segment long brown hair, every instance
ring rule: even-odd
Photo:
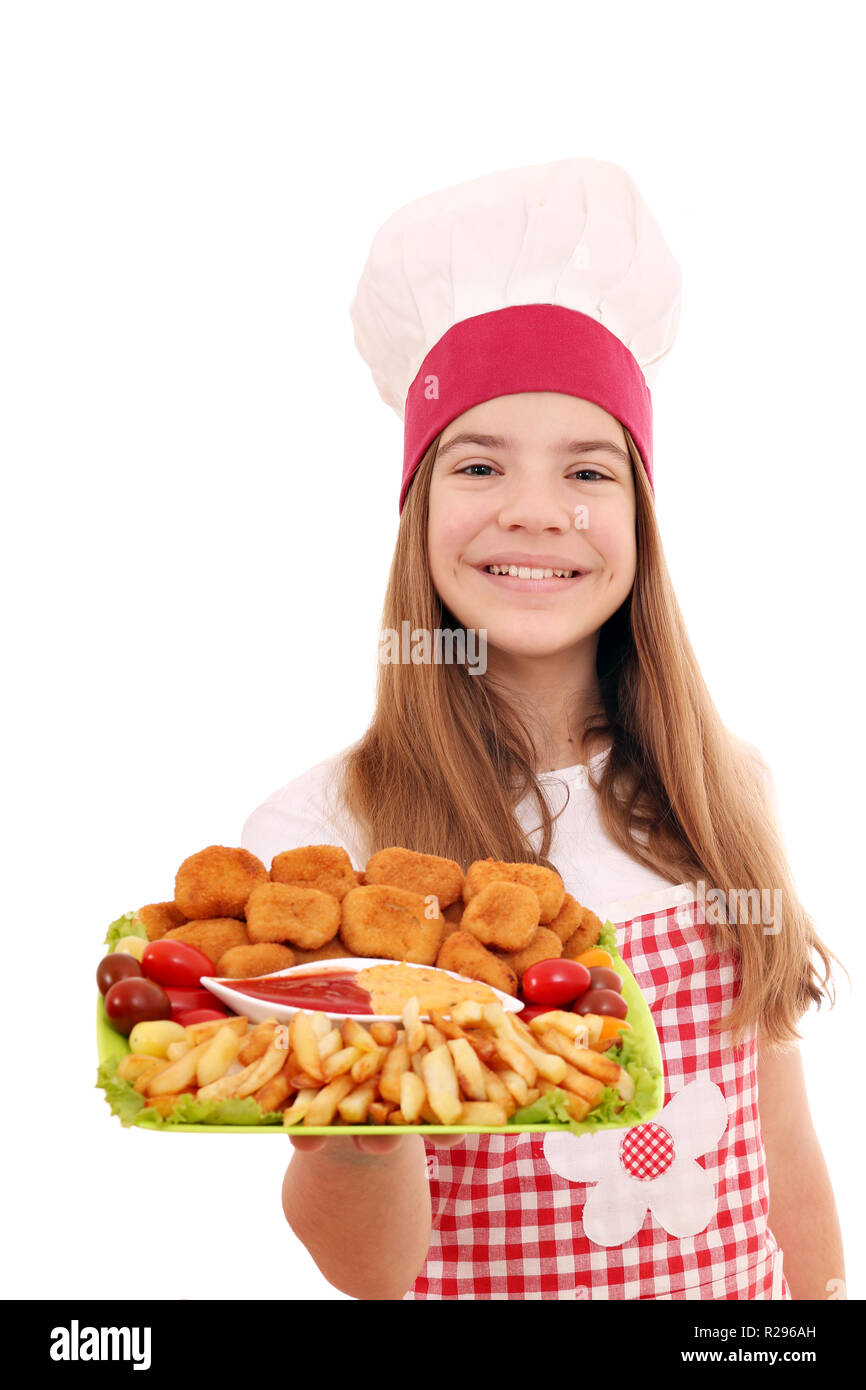
[[[703,881],[725,904],[740,901],[749,888],[780,893],[784,908],[781,930],[768,934],[760,924],[737,925],[723,909],[709,917],[717,951],[731,951],[739,962],[740,990],[732,1012],[713,1026],[731,1028],[735,1044],[757,1020],[764,1040],[779,1047],[799,1038],[795,1025],[811,1004],[830,996],[830,960],[837,959],[821,940],[798,897],[764,780],[766,770],[723,724],[701,674],[669,576],[656,519],[654,501],[639,454],[625,430],[635,480],[637,559],[635,582],[627,600],[599,631],[596,667],[602,702],[586,719],[582,739],[587,754],[609,747],[608,757],[589,774],[606,832],[627,854],[674,883]],[[419,666],[400,662],[379,663],[375,716],[363,737],[345,757],[342,791],[348,809],[365,828],[371,852],[394,845],[452,858],[465,867],[478,858],[549,864],[554,819],[536,774],[536,751],[527,721],[509,692],[488,675],[471,675],[466,665],[444,661]],[[403,509],[383,608],[382,629],[461,629],[434,588],[426,560],[430,484],[441,434],[431,443],[412,482]],[[542,838],[537,853],[516,817],[514,808],[528,795],[535,805]],[[825,971],[819,977],[812,955],[819,955]]]

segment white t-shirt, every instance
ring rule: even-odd
[[[616,920],[625,901],[671,889],[671,881],[650,870],[621,850],[608,836],[600,821],[597,796],[588,783],[586,766],[580,765],[538,775],[554,814],[566,803],[562,813],[555,822],[549,859],[559,871],[568,892],[602,918]],[[315,765],[273,793],[245,821],[240,844],[269,866],[275,853],[309,844],[336,844],[345,848],[354,866],[361,870],[371,855],[360,826],[340,804],[335,779],[348,748]],[[536,848],[540,843],[540,828],[533,798],[528,798],[516,808],[517,818]],[[605,750],[589,761],[593,768],[608,757]]]

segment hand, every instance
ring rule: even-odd
[[[314,1152],[328,1146],[331,1156],[345,1156],[345,1149],[342,1153],[333,1146],[343,1146],[350,1138],[356,1150],[365,1155],[372,1156],[387,1154],[395,1151],[403,1141],[417,1136],[402,1135],[396,1133],[392,1135],[364,1135],[338,1136],[332,1138],[328,1136],[289,1136],[293,1146],[302,1151]],[[451,1147],[463,1141],[466,1135],[427,1135],[418,1137],[427,1140],[436,1147]]]

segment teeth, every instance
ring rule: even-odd
[[[575,572],[570,570],[556,570],[549,568],[540,568],[514,565],[504,566],[491,565],[487,567],[489,572],[494,575],[507,575],[511,577],[518,577],[524,579],[548,579],[552,577],[570,578],[574,576]]]

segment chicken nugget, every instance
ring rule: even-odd
[[[341,901],[347,892],[359,884],[360,876],[355,870],[347,853],[342,847],[326,844],[306,846],[279,853],[273,857],[270,872],[271,881],[299,887],[313,888],[326,893]]]
[[[250,945],[250,940],[245,923],[239,920],[230,918],[214,918],[189,921],[165,933],[165,939],[173,939],[185,942],[198,948],[215,964],[232,947]]]
[[[301,887],[277,882],[268,882],[255,885],[247,904],[247,926],[251,942],[283,942],[308,950],[313,950],[325,944],[336,936],[340,925],[340,905],[334,897],[317,889]]]
[[[468,904],[477,893],[490,882],[504,880],[530,887],[538,895],[540,906],[540,923],[545,924],[553,920],[561,909],[565,894],[565,888],[561,877],[552,870],[538,864],[504,862],[490,859],[476,861],[467,868],[463,889],[463,901]]]
[[[557,916],[550,921],[549,928],[556,933],[561,942],[565,943],[580,925],[583,909],[571,893],[566,892],[562,906]]]
[[[479,980],[505,993],[516,996],[518,991],[517,975],[507,962],[490,951],[469,931],[457,930],[449,935],[443,942],[435,963],[437,967],[457,973],[469,978]]]
[[[344,943],[339,934],[321,947],[309,951],[294,947],[294,954],[298,965],[325,959],[348,959],[354,954]]]
[[[459,865],[453,860],[433,855],[423,854],[400,847],[391,847],[378,852],[371,857],[364,870],[365,884],[394,886],[426,896],[435,894],[441,910],[456,902],[460,897],[463,885],[463,874]]]
[[[465,908],[460,925],[461,930],[470,931],[483,945],[494,946],[506,951],[518,951],[528,946],[538,928],[540,907],[537,895],[530,887],[514,882],[494,880],[479,890]]]
[[[445,920],[421,894],[388,885],[365,885],[351,890],[343,900],[340,934],[354,956],[379,957],[433,966],[441,944]]]
[[[267,869],[258,858],[245,849],[213,845],[187,858],[177,871],[175,883],[175,903],[188,919],[243,918],[248,897],[255,884],[268,878]]]
[[[294,952],[290,948],[278,943],[263,942],[245,946],[235,946],[224,952],[217,963],[217,975],[239,979],[256,977],[290,968],[297,963]]]
[[[145,905],[138,910],[135,915],[145,928],[149,942],[158,939],[171,929],[186,922],[187,918],[174,902],[164,902]]]
[[[515,971],[522,987],[522,977],[531,966],[542,960],[559,958],[563,952],[563,942],[550,927],[539,926],[528,945],[521,950],[513,952],[501,952],[501,958]]]
[[[563,948],[563,957],[567,959],[574,959],[585,950],[594,945],[598,942],[603,926],[600,918],[589,909],[582,906],[579,926],[566,941]]]

